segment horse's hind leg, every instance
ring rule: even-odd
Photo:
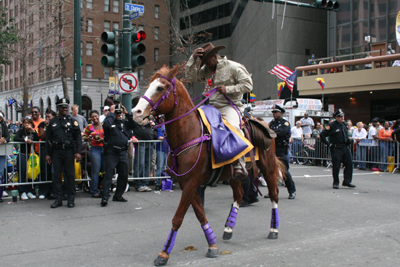
[[[278,160],[272,152],[272,151],[265,152],[260,155],[261,157],[257,164],[263,174],[263,175],[266,180],[268,188],[268,191],[272,206],[271,214],[270,231],[267,239],[277,239],[278,237],[279,218],[278,207],[278,199],[279,189],[277,185],[277,175],[279,174],[280,166],[278,163]]]
[[[218,256],[219,249],[217,245],[216,244],[216,237],[207,220],[205,214],[201,199],[199,194],[195,194],[192,201],[192,206],[195,212],[197,218],[200,223],[203,230],[208,243],[208,250],[205,257],[214,258]]]
[[[224,232],[223,237],[224,240],[230,240],[232,237],[233,233],[233,229],[236,223],[236,219],[239,208],[239,206],[242,200],[244,192],[243,191],[240,180],[230,180],[230,184],[233,191],[234,203],[232,203],[231,209],[225,224]]]

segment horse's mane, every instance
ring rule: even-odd
[[[167,76],[168,74],[171,70],[170,68],[165,65],[163,65],[163,67],[154,73],[150,80],[150,84],[152,82],[160,76],[162,75],[163,76]]]

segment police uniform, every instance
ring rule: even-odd
[[[333,188],[338,190],[339,186],[339,173],[341,162],[344,166],[344,180],[342,184],[343,186],[356,187],[351,184],[353,171],[351,154],[348,146],[351,142],[348,136],[347,129],[346,125],[335,120],[326,127],[320,134],[321,141],[325,144],[329,146],[331,152],[333,168]],[[334,117],[343,117],[344,115],[343,111],[340,109],[334,113]],[[330,137],[328,142],[327,137]]]
[[[270,129],[271,129],[278,135],[275,139],[276,149],[276,156],[285,164],[286,170],[286,178],[285,182],[289,195],[289,199],[294,199],[296,194],[296,189],[295,184],[289,171],[289,140],[291,135],[290,130],[290,123],[286,119],[282,118],[280,119],[273,119],[269,124]],[[274,105],[272,112],[280,112],[284,113],[286,111],[278,105]]]
[[[46,141],[45,146],[46,156],[50,156],[51,158],[54,170],[52,183],[53,189],[53,194],[55,198],[55,202],[50,206],[53,208],[57,208],[58,206],[62,206],[62,174],[63,172],[67,191],[68,199],[68,207],[74,207],[74,201],[76,192],[75,183],[75,154],[81,152],[82,148],[82,137],[78,122],[69,115],[63,117],[60,114],[50,121],[46,131]],[[68,107],[69,103],[69,99],[63,98],[56,102],[57,107]]]
[[[111,113],[109,112],[103,123],[104,135],[104,160],[106,163],[104,180],[103,181],[101,206],[105,207],[110,196],[110,189],[115,167],[116,167],[118,175],[116,192],[113,197],[113,201],[126,202],[128,201],[122,197],[127,185],[128,173],[128,142],[131,137],[130,130],[133,129],[133,118],[131,114],[126,114],[127,120],[117,120],[115,114],[116,113],[122,113],[120,104],[115,106],[115,113]]]

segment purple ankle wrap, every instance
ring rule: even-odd
[[[171,229],[167,239],[164,245],[163,250],[169,254],[170,254],[174,246],[175,240],[177,233],[177,231],[174,231]]]
[[[232,228],[233,229],[236,223],[236,219],[238,211],[238,208],[234,207],[233,208],[233,204],[229,215],[226,222],[225,226],[228,226]]]
[[[271,228],[273,228],[278,229],[279,225],[279,217],[278,208],[274,209],[272,209],[271,220]]]
[[[208,222],[207,224],[203,225],[202,228],[204,232],[209,245],[217,244],[216,243],[216,237],[211,228]]]

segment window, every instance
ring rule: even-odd
[[[154,61],[159,61],[159,48],[154,48]]]
[[[13,88],[13,80],[11,78],[10,83],[10,90],[14,89]]]
[[[93,20],[91,19],[87,19],[86,22],[86,32],[93,32]]]
[[[110,68],[105,67],[104,70],[104,79],[109,79],[110,75]]]
[[[13,62],[10,62],[10,74],[13,73]],[[10,82],[10,84],[11,84],[11,83]]]
[[[119,23],[118,22],[114,22],[113,25],[113,29],[119,29]]]
[[[155,16],[153,17],[158,18],[159,18],[159,6],[157,5],[155,5],[154,12],[155,12]]]
[[[5,91],[9,90],[8,89],[8,81],[5,81],[5,85],[4,88],[5,86]]]
[[[119,11],[119,0],[113,0],[113,11],[114,13],[118,13]]]
[[[157,40],[159,39],[158,34],[159,36],[159,27],[155,27],[154,30],[154,39]]]
[[[104,0],[104,11],[110,11],[110,0]]]
[[[86,65],[86,78],[92,78],[92,65]]]
[[[44,82],[44,68],[43,70],[39,70],[39,82]]]
[[[80,54],[82,57],[83,53],[83,42],[81,42],[80,49]]]
[[[16,89],[17,87],[18,89],[19,84],[18,83],[18,78],[15,78],[14,84]]]
[[[138,69],[138,76],[139,82],[143,82],[144,80],[144,70],[145,69],[142,68]]]
[[[18,60],[15,60],[15,65],[14,63],[15,67],[15,72],[19,71],[18,70],[18,65],[19,67],[18,63]]]
[[[87,42],[86,45],[86,56],[92,56],[92,51],[93,43],[91,42]]]
[[[138,31],[144,31],[144,26],[142,25],[138,25]]]
[[[92,1],[94,0],[86,0],[86,8],[88,9],[92,9]]]
[[[104,31],[110,31],[110,22],[108,21],[104,21]]]

